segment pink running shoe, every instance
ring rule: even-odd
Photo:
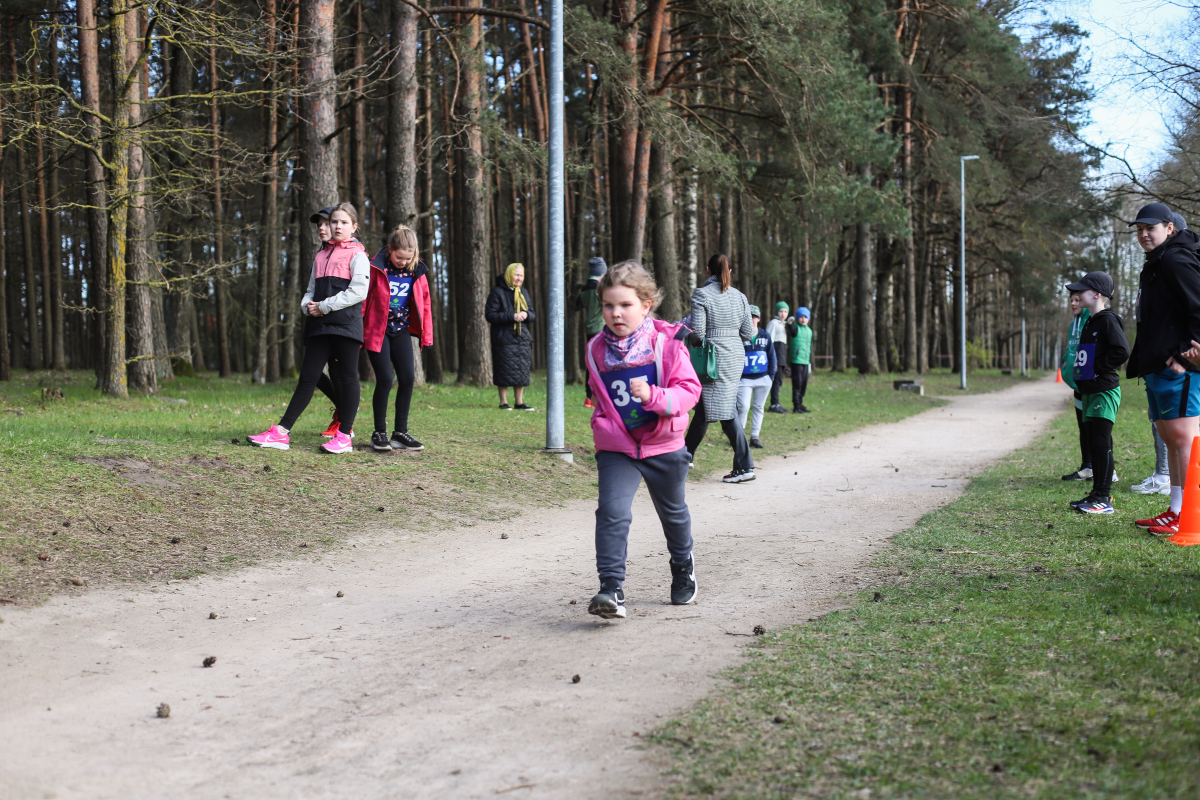
[[[277,425],[272,425],[268,430],[260,434],[246,437],[248,443],[259,447],[286,450],[290,449],[290,443],[289,434],[285,432]]]
[[[331,439],[320,446],[321,450],[327,453],[336,454],[349,453],[353,451],[353,443],[351,437],[343,433],[339,430]]]

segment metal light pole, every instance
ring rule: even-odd
[[[1026,320],[1024,308],[1024,300],[1022,299],[1021,305],[1022,309],[1021,332],[1021,372],[1022,376],[1027,376],[1027,364],[1026,351],[1027,347],[1026,338]]]
[[[547,399],[546,422],[546,451],[557,454],[565,460],[572,460],[570,451],[565,449],[565,371],[564,367],[565,335],[564,273],[565,259],[564,194],[564,136],[565,122],[563,76],[563,0],[550,0],[549,82],[548,223],[548,247],[549,263]]]
[[[965,280],[965,163],[969,160],[978,160],[978,155],[960,157],[960,176],[961,198],[960,223],[960,370],[961,379],[960,389],[965,390],[967,386],[966,326],[966,310],[967,302]]]

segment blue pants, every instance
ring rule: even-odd
[[[596,515],[595,539],[597,568],[601,582],[607,579],[625,580],[629,531],[632,518],[632,501],[643,478],[662,524],[672,562],[678,564],[686,562],[692,552],[691,520],[685,497],[689,457],[685,447],[675,452],[637,459],[618,452],[596,451],[599,482],[599,500]]]

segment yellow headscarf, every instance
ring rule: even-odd
[[[524,270],[524,265],[520,263],[515,262],[507,265],[504,275],[505,281],[507,286],[514,290],[514,313],[528,312],[528,307],[524,293],[520,288],[514,285],[514,275],[517,268]],[[514,323],[514,329],[519,335],[521,332],[521,323]]]

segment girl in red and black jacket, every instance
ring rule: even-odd
[[[411,339],[416,338],[421,348],[433,346],[433,324],[427,266],[418,258],[418,244],[415,232],[401,224],[390,235],[387,244],[371,261],[371,289],[363,310],[364,343],[376,377],[376,385],[373,396],[374,430],[371,441],[372,447],[379,452],[397,449],[420,450],[425,446],[408,433],[408,419],[415,376],[415,359]],[[395,425],[389,439],[386,421],[393,369],[397,388]]]

